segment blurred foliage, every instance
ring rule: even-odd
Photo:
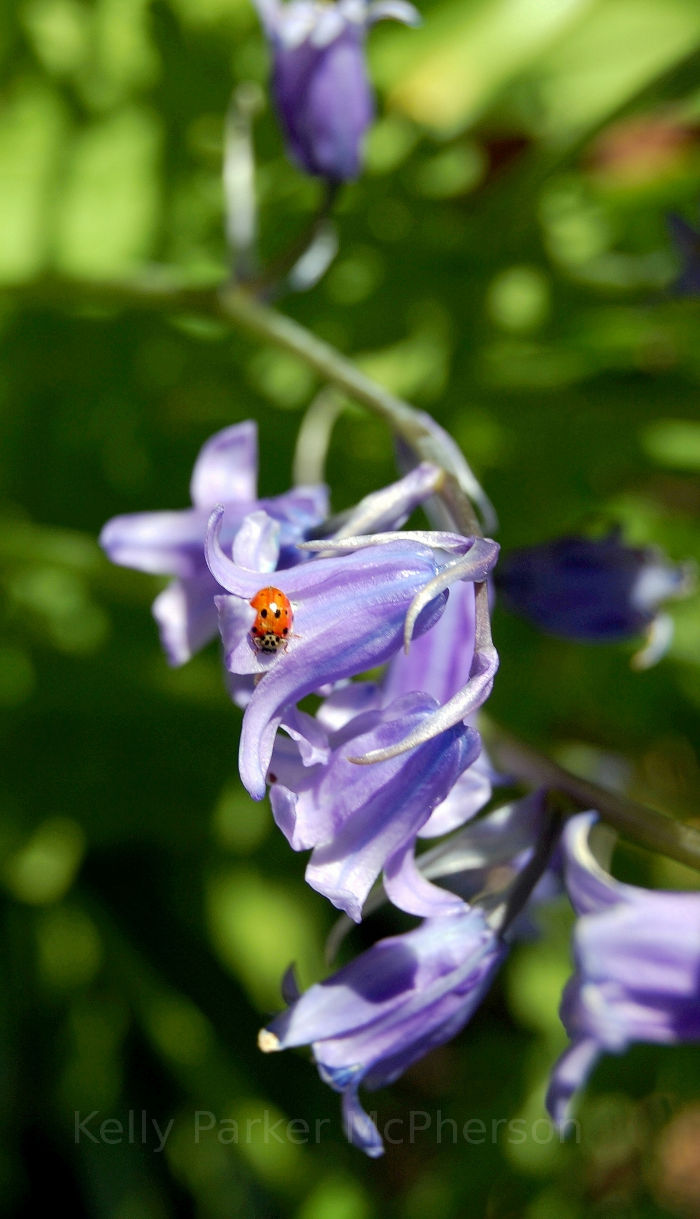
[[[398,1119],[385,1159],[370,1163],[344,1143],[336,1100],[301,1055],[266,1058],[255,1051],[256,1029],[279,1004],[278,974],[295,957],[305,984],[320,976],[331,910],[302,884],[303,866],[273,830],[268,808],[246,798],[236,777],[238,714],[226,699],[214,646],[180,672],[167,670],[148,611],[157,581],[108,566],[94,539],[113,513],[184,505],[193,457],[211,431],[250,416],[260,421],[263,494],[287,486],[295,433],[317,386],[306,368],[211,321],[162,317],[152,312],[42,303],[0,294],[0,478],[2,482],[0,699],[4,747],[0,871],[6,985],[0,999],[0,1195],[7,1215],[37,1215],[58,1197],[73,1216],[126,1219],[292,1216],[301,1219],[488,1215],[491,1219],[690,1216],[700,1213],[698,1060],[696,1048],[636,1050],[601,1063],[580,1109],[578,1138],[561,1146],[542,1117],[547,1072],[564,1039],[555,1008],[569,968],[570,916],[562,905],[548,913],[542,939],[521,948],[470,1029],[377,1097],[380,1125]],[[370,37],[370,64],[381,97],[365,176],[339,199],[340,253],[323,282],[282,307],[452,430],[498,507],[503,546],[533,542],[599,519],[623,521],[630,540],[661,544],[673,558],[698,557],[700,306],[668,291],[680,269],[665,227],[669,209],[696,223],[700,193],[700,10],[696,0],[425,0],[420,31],[384,26]],[[0,49],[4,70],[0,124],[0,283],[30,283],[46,273],[139,278],[161,263],[190,283],[217,282],[226,267],[220,182],[223,119],[234,84],[265,81],[267,53],[249,0],[1,0]],[[545,638],[496,609],[494,631],[503,662],[489,710],[506,725],[595,777],[626,781],[630,793],[677,816],[696,820],[700,790],[700,615],[696,598],[674,607],[677,633],[668,658],[647,674],[629,669],[630,648],[586,648]],[[287,163],[269,107],[256,125],[263,252],[273,259],[304,229],[320,192]],[[390,441],[382,425],[350,405],[338,423],[327,469],[337,509],[393,477]],[[677,866],[627,850],[620,862],[630,877],[672,887],[697,883]],[[275,1134],[278,1119],[307,1121],[310,1139]],[[372,936],[392,928],[388,915],[372,919]],[[155,1124],[170,1131],[161,1151]]]

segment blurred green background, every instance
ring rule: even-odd
[[[375,1098],[380,1122],[397,1140],[373,1163],[344,1143],[337,1101],[302,1054],[264,1057],[255,1050],[256,1030],[279,1005],[279,975],[293,958],[306,985],[320,976],[332,910],[303,884],[303,858],[291,854],[262,806],[245,797],[235,773],[239,716],[224,694],[216,646],[177,672],[166,668],[148,610],[158,581],[110,566],[95,544],[102,523],[115,513],[186,505],[190,469],[201,442],[216,429],[252,416],[261,427],[261,493],[278,493],[288,486],[295,433],[318,384],[302,365],[211,320],[75,303],[69,290],[44,300],[43,275],[143,279],[151,264],[165,264],[187,283],[217,283],[226,265],[220,181],[223,118],[235,84],[266,81],[267,53],[249,0],[2,0],[0,46],[4,70],[0,116],[1,588],[0,701],[3,729],[0,901],[5,982],[0,990],[0,1205],[9,1216],[38,1215],[59,1198],[76,1218],[280,1216],[309,1219],[483,1215],[532,1219],[700,1215],[700,1071],[696,1048],[635,1051],[600,1064],[580,1109],[578,1139],[562,1146],[542,1118],[548,1068],[565,1042],[556,1007],[569,967],[570,917],[563,903],[547,913],[543,939],[519,949],[470,1029]],[[369,141],[367,174],[339,200],[340,253],[323,282],[282,307],[452,430],[499,510],[503,546],[537,541],[597,519],[624,521],[630,540],[660,543],[673,558],[700,557],[700,306],[668,291],[681,267],[668,239],[667,212],[700,221],[700,8],[695,0],[422,0],[423,28],[379,27],[369,43],[381,114]],[[494,631],[503,661],[490,707],[493,717],[571,765],[684,819],[699,819],[700,626],[697,597],[675,606],[676,635],[669,656],[647,674],[630,670],[631,646],[593,649],[547,639],[496,609]],[[272,259],[301,231],[318,202],[319,188],[287,164],[269,106],[256,124],[263,251]],[[351,404],[338,423],[327,469],[336,509],[394,477],[388,431]],[[635,880],[686,888],[698,882],[679,867],[626,851],[619,864]],[[274,1133],[279,1118],[323,1123],[319,1142]],[[351,936],[350,951],[396,926],[386,914]],[[161,1152],[153,1122],[170,1131]]]

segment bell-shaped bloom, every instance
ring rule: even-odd
[[[182,664],[217,633],[217,617],[214,596],[221,590],[210,573],[204,557],[204,541],[210,513],[218,503],[227,506],[223,540],[229,546],[247,515],[262,508],[278,526],[274,566],[286,567],[306,557],[295,549],[295,544],[317,528],[328,512],[326,487],[300,487],[270,499],[257,499],[257,428],[251,420],[229,427],[211,437],[204,445],[195,462],[190,487],[192,507],[186,510],[139,513],[115,517],[103,527],[99,542],[112,562],[147,572],[175,576],[174,580],[155,600],[153,609],[167,658],[172,665]]]
[[[694,228],[680,214],[672,213],[667,218],[671,239],[681,263],[681,269],[668,290],[674,295],[684,297],[697,297],[700,293],[700,231]]]
[[[688,589],[689,572],[686,566],[671,563],[660,551],[650,547],[635,547],[624,544],[617,530],[599,539],[577,536],[564,537],[545,544],[514,550],[504,557],[496,575],[496,584],[505,605],[548,633],[580,641],[599,642],[624,640],[656,627],[668,643],[665,627],[668,620],[658,614],[659,607],[666,599],[683,595]],[[659,647],[653,647],[653,653],[639,658],[639,665],[658,658]]]
[[[425,918],[460,910],[462,899],[428,882],[414,864],[416,837],[435,838],[464,824],[489,800],[494,772],[487,758],[479,752],[479,736],[473,727],[460,723],[413,749],[372,766],[358,766],[350,758],[396,743],[468,684],[475,651],[476,615],[474,585],[461,582],[453,585],[440,621],[412,643],[408,653],[396,653],[380,682],[342,682],[321,704],[313,720],[307,716],[282,726],[296,744],[278,735],[269,772],[271,805],[275,819],[294,849],[313,849],[305,879],[357,922],[370,889],[380,872],[384,870],[384,890],[391,902],[408,912]],[[310,763],[310,749],[314,748],[316,763]],[[326,750],[319,750],[319,738],[325,742]]]
[[[364,138],[374,116],[374,103],[366,66],[365,41],[368,27],[382,18],[393,18],[408,24],[417,24],[420,18],[412,5],[402,0],[338,0],[333,5],[317,0],[255,0],[272,52],[272,91],[290,156],[305,172],[336,183],[357,178],[362,168]]]
[[[300,758],[289,763],[287,750],[276,749],[272,761],[275,778],[270,795],[274,818],[295,850],[313,848],[305,880],[356,921],[360,920],[364,901],[383,868],[387,867],[393,876],[400,875],[405,856],[412,858],[416,837],[434,810],[447,796],[460,774],[476,760],[480,746],[478,732],[459,723],[411,750],[371,766],[355,765],[350,758],[400,741],[417,724],[436,713],[439,704],[428,695],[415,692],[403,696],[380,709],[358,715],[329,737],[330,755],[316,766],[303,765]],[[398,886],[389,894],[395,904],[415,913],[410,899],[404,903]],[[453,897],[450,908],[458,909],[461,903]]]
[[[255,614],[249,603],[261,587],[261,574],[228,558],[220,543],[223,509],[213,512],[207,537],[207,560],[215,580],[232,595],[217,597],[226,668],[234,674],[259,676],[244,715],[239,760],[242,781],[254,799],[262,799],[276,732],[288,710],[309,694],[386,662],[401,646],[431,627],[442,613],[449,585],[461,580],[483,583],[496,560],[498,548],[494,542],[444,533],[389,533],[312,544],[325,553],[299,567],[276,573],[275,583],[291,603],[295,622],[287,646],[271,656],[256,649],[250,633]],[[477,616],[477,642],[467,685],[394,744],[363,754],[362,761],[380,760],[412,748],[465,719],[489,694],[498,663],[491,641],[487,618]]]
[[[507,950],[479,908],[465,908],[456,915],[427,920],[410,932],[382,940],[324,982],[312,986],[260,1033],[259,1045],[266,1053],[310,1043],[322,1079],[342,1095],[344,1122],[349,1139],[373,1158],[383,1153],[381,1133],[359,1102],[358,1087],[376,1090],[396,1080],[408,1066],[457,1034],[466,1024],[481,1001]]]
[[[562,1127],[566,1123],[574,1093],[584,1085],[601,1052],[621,1053],[633,1042],[668,1044],[700,1040],[700,892],[651,891],[617,881],[605,869],[594,854],[595,835],[604,836],[607,831],[595,826],[596,814],[590,812],[574,818],[566,828],[564,840],[565,876],[569,896],[578,915],[573,943],[576,972],[565,989],[560,1015],[572,1042],[553,1069],[547,1102],[553,1120]]]

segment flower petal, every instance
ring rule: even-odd
[[[233,563],[263,573],[269,573],[275,570],[279,559],[280,543],[280,523],[274,520],[262,509],[251,513],[245,517],[236,535],[233,545]]]
[[[347,1139],[371,1158],[376,1158],[384,1154],[384,1148],[381,1136],[376,1125],[361,1105],[358,1095],[358,1086],[350,1086],[343,1092],[342,1105],[343,1126]]]
[[[104,525],[100,535],[99,544],[113,563],[156,574],[163,574],[185,578],[196,576],[203,570],[203,544],[207,526],[207,513],[196,509],[189,509],[181,511],[136,513],[114,517]]]
[[[413,846],[416,834],[464,768],[476,758],[480,745],[478,734],[469,728],[454,728],[416,750],[369,769],[353,767],[342,753],[377,742],[390,742],[405,733],[407,724],[429,714],[434,702],[425,696],[414,695],[403,698],[382,713],[382,720],[368,732],[334,752],[333,761],[312,792],[299,798],[316,818],[320,836],[306,871],[306,882],[358,922],[366,896],[388,860],[407,845]]]
[[[203,570],[199,579],[183,579],[174,581],[156,597],[151,610],[158,625],[162,645],[169,663],[175,667],[185,663],[218,633],[218,623],[215,596],[217,589],[216,583],[208,571]]]
[[[600,1055],[600,1045],[592,1038],[583,1038],[573,1043],[561,1056],[552,1072],[546,1099],[546,1106],[556,1127],[562,1131],[570,1117],[573,1097],[577,1091],[585,1085]]]
[[[417,507],[436,490],[443,478],[442,471],[430,463],[422,463],[400,480],[365,497],[347,514],[341,526],[333,532],[333,540],[382,531],[397,530]]]
[[[414,843],[409,843],[389,860],[384,868],[384,888],[387,896],[394,905],[408,913],[425,918],[431,918],[457,914],[464,909],[464,901],[453,893],[429,882],[417,867],[414,855]]]
[[[385,760],[425,742],[441,732],[466,719],[480,707],[490,693],[498,666],[498,655],[491,641],[487,589],[485,584],[480,584],[476,590],[476,647],[467,684],[455,695],[402,741],[389,749],[377,750],[351,760],[359,764],[370,764]]]
[[[192,503],[198,508],[209,511],[218,503],[239,501],[249,504],[256,500],[258,455],[257,450],[257,427],[253,421],[246,421],[223,430],[208,439],[202,448],[196,460],[191,479],[190,488]]]
[[[475,633],[475,598],[473,585],[462,581],[451,586],[444,612],[436,626],[413,641],[408,652],[398,653],[389,664],[383,683],[384,697],[389,700],[414,690],[421,690],[432,695],[440,705],[450,700],[468,681],[474,653]]]
[[[491,764],[482,747],[482,752],[459,778],[445,799],[433,811],[429,819],[419,832],[419,837],[424,839],[442,836],[462,826],[479,812],[488,802],[492,793],[492,781],[494,774]]]

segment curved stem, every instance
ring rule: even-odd
[[[172,314],[197,314],[221,319],[296,356],[327,382],[331,383],[387,422],[395,433],[403,439],[419,460],[428,460],[444,469],[448,477],[450,509],[467,536],[481,536],[481,530],[463,485],[462,472],[454,469],[454,456],[442,441],[439,429],[431,430],[423,414],[367,376],[352,361],[297,323],[254,297],[249,289],[232,284],[198,287],[182,286],[166,273],[156,269],[136,282],[130,282],[48,278],[16,285],[0,285],[0,295],[10,295],[19,302],[52,304],[60,307],[80,305],[114,308],[144,308]]]
[[[501,934],[503,935],[524,908],[548,865],[559,840],[563,823],[562,810],[556,806],[549,792],[544,798],[546,807],[546,818],[542,829],[535,843],[531,857],[517,876],[508,895],[502,915]]]
[[[572,773],[545,755],[515,737],[485,717],[481,717],[480,726],[497,765],[515,777],[566,793],[580,809],[595,809],[604,821],[633,842],[664,855],[700,872],[700,831],[675,819]]]

